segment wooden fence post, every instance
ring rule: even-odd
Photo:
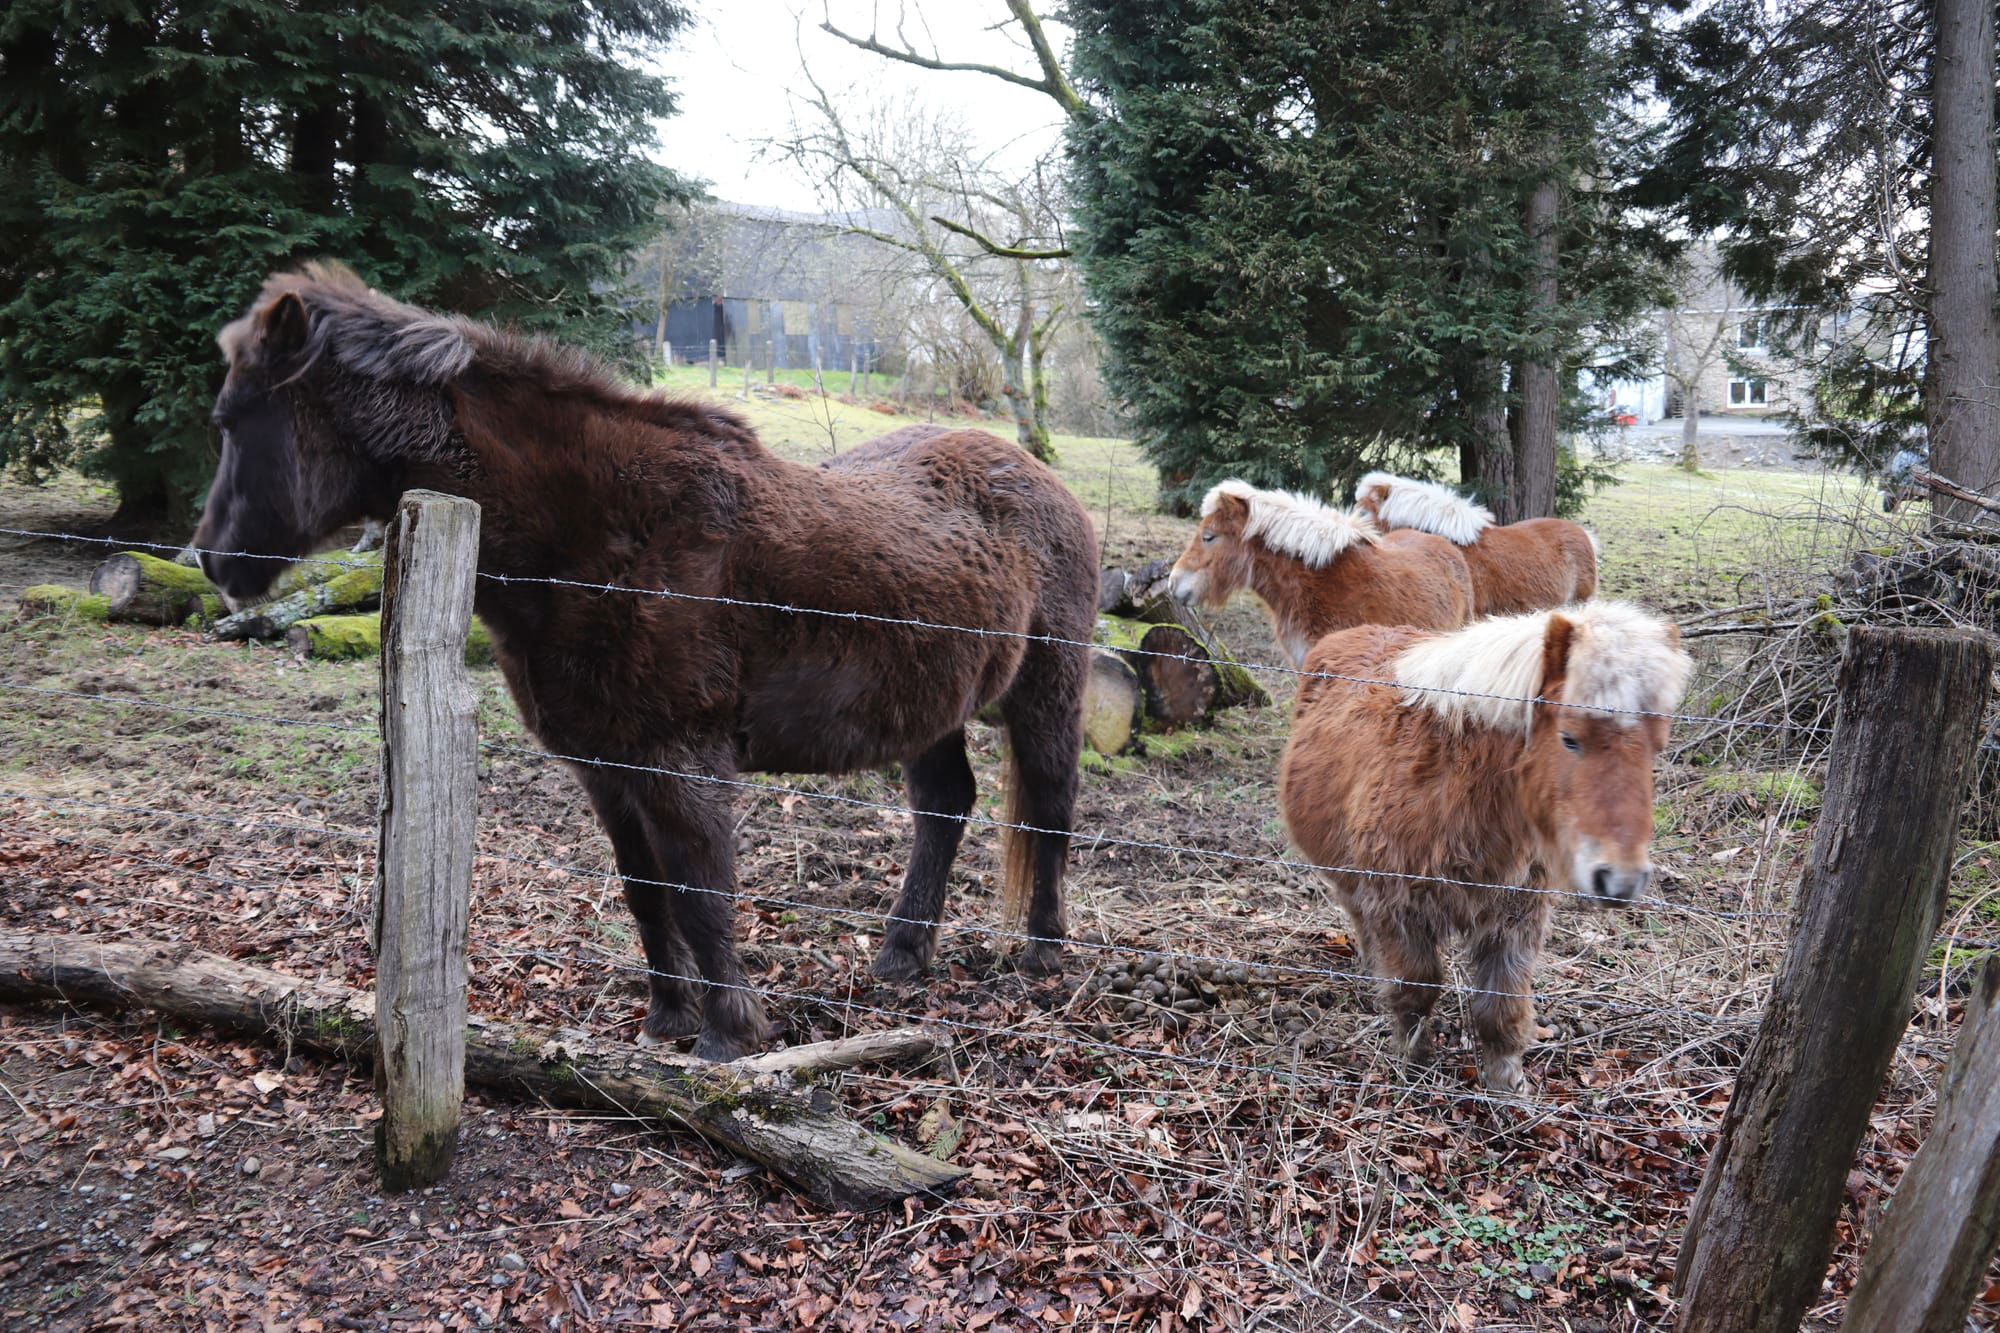
[[[2000,1238],[2000,956],[1987,960],[1974,995],[1968,999],[1933,1128],[1901,1182],[1885,1218],[1869,1246],[1842,1325],[1843,1333],[1959,1333]]]
[[[1974,633],[1857,627],[1850,633],[1824,801],[1796,907],[1794,934],[1690,1213],[1675,1269],[1681,1333],[1790,1333],[1821,1290],[1848,1172],[1898,1039],[1907,1025],[1916,980],[1942,917],[1947,875],[1994,659],[1992,647]]]
[[[376,957],[377,1081],[385,1112],[377,1128],[377,1163],[384,1190],[395,1192],[432,1184],[446,1175],[454,1156],[464,1087],[467,970],[465,953],[476,804],[476,698],[463,661],[473,598],[481,510],[470,500],[415,489],[404,495],[389,534],[385,555],[381,639],[382,779],[374,937]]]
[[[710,338],[708,345],[709,386],[713,388],[717,386],[719,372],[717,340]]]

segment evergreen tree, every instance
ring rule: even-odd
[[[1551,392],[1659,292],[1655,242],[1627,215],[1624,158],[1638,135],[1627,117],[1632,43],[1646,34],[1643,12],[1454,0],[1074,0],[1077,85],[1099,113],[1070,129],[1082,259],[1109,354],[1108,376],[1172,491],[1189,498],[1221,475],[1337,493],[1370,465],[1428,466],[1400,450],[1457,452],[1463,474],[1505,518],[1548,507],[1555,498],[1549,459],[1517,457],[1517,447],[1552,451]]]
[[[340,257],[396,296],[501,320],[606,337],[616,322],[608,291],[651,222],[657,201],[686,195],[680,180],[642,157],[673,102],[662,80],[636,67],[686,21],[678,0],[461,0],[441,6],[344,0],[12,0],[0,17],[0,459],[36,472],[79,457],[116,483],[126,514],[186,513],[211,471],[207,414],[222,369],[212,339],[274,268],[314,255]]]

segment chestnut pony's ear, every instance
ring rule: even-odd
[[[302,300],[296,292],[285,292],[257,312],[256,325],[263,354],[271,362],[283,362],[295,357],[304,349],[310,332],[308,315]]]
[[[1248,501],[1240,496],[1226,493],[1218,496],[1210,516],[1216,518],[1239,524],[1247,520],[1249,509]]]
[[[1670,648],[1679,649],[1682,645],[1682,637],[1678,624],[1671,622],[1666,622],[1665,627],[1667,644]]]
[[[1575,628],[1572,622],[1559,613],[1549,615],[1544,637],[1540,697],[1553,699],[1557,696],[1566,677],[1568,661]]]
[[[1378,483],[1356,496],[1356,506],[1367,511],[1372,515],[1379,517],[1380,506],[1387,500],[1391,487],[1386,483]]]

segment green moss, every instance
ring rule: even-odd
[[[367,614],[320,616],[299,621],[293,628],[293,636],[304,635],[304,655],[315,660],[344,660],[378,656],[381,650],[379,614]]]
[[[58,616],[67,619],[101,624],[108,619],[109,603],[106,596],[63,585],[47,584],[29,587],[21,593],[18,605],[22,617]]]
[[[172,561],[141,552],[128,551],[119,553],[132,559],[138,563],[143,580],[149,585],[177,594],[197,598],[216,591],[202,570],[197,566],[179,565]]]
[[[1706,776],[1700,782],[1702,790],[1715,794],[1748,796],[1764,803],[1789,806],[1800,811],[1817,811],[1821,805],[1822,795],[1818,785],[1803,775],[1789,771],[1753,772],[1716,771]]]
[[[465,661],[468,666],[481,667],[494,665],[496,660],[493,644],[489,632],[480,619],[475,616],[470,623],[466,645]]]

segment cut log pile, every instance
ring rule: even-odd
[[[18,613],[25,618],[56,616],[91,622],[117,622],[202,629],[211,637],[225,641],[284,640],[299,657],[328,660],[374,657],[380,653],[380,605],[383,579],[382,552],[379,546],[371,550],[332,554],[292,564],[264,602],[231,614],[199,566],[135,551],[120,552],[104,560],[92,574],[87,590],[54,584],[30,587],[21,594]],[[467,644],[468,665],[491,665],[494,653],[484,626],[475,620]]]
[[[1167,592],[1171,564],[1153,560],[1135,570],[1109,569],[1101,574],[1098,621],[1085,700],[1085,736],[1091,747],[1107,757],[1140,749],[1146,732],[1168,732],[1209,723],[1221,708],[1268,705],[1271,699],[1244,667]]]

